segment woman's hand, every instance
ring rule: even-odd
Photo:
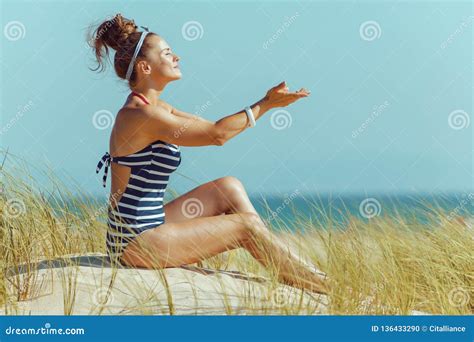
[[[310,91],[303,88],[295,92],[291,92],[290,93],[285,81],[284,81],[269,90],[263,100],[270,108],[279,107],[285,107],[294,102],[302,98],[306,97],[310,95]]]

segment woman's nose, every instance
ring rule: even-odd
[[[175,55],[175,60],[178,61],[180,60],[180,57],[177,55]]]

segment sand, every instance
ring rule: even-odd
[[[80,256],[70,256],[52,261],[45,260],[33,265],[33,271],[26,272],[26,267],[11,271],[8,275],[8,292],[11,296],[10,304],[0,309],[0,314],[33,315],[147,315],[225,315],[230,314],[249,315],[272,314],[278,315],[291,314],[302,314],[306,315],[327,314],[328,297],[303,291],[281,284],[272,286],[268,279],[234,271],[213,270],[189,265],[161,270],[153,270],[130,268],[112,268],[105,254],[90,254]],[[23,298],[18,299],[18,287],[22,288]]]

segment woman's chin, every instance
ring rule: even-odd
[[[166,74],[162,75],[162,78],[166,79],[169,82],[178,80],[182,78],[182,74],[180,70],[178,69],[174,69],[174,70],[166,72]]]
[[[178,80],[182,78],[182,76],[181,71],[177,71],[179,72],[175,72],[171,77],[171,80]]]

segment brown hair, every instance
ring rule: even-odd
[[[105,70],[106,64],[104,59],[109,59],[109,48],[115,50],[114,63],[114,68],[116,73],[120,78],[125,79],[127,70],[141,35],[141,32],[138,31],[134,21],[123,17],[121,14],[117,14],[112,19],[104,21],[95,30],[91,27],[88,36],[88,43],[90,47],[94,49],[96,59],[98,64],[96,68],[91,68],[91,70],[101,72]],[[150,33],[147,36],[136,58],[146,58],[150,45],[146,42],[149,37],[155,33]],[[130,77],[129,84],[132,86],[136,84],[136,74],[134,69]]]

